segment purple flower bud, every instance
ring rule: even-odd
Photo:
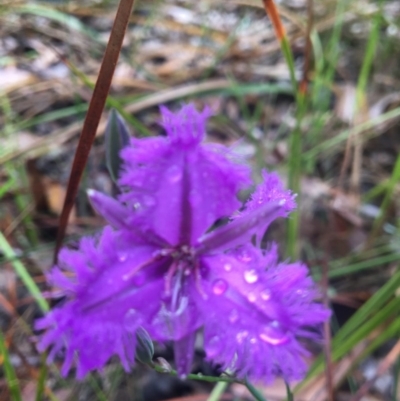
[[[136,352],[135,356],[137,360],[143,363],[148,365],[152,364],[154,353],[154,346],[152,341],[148,333],[143,327],[139,327],[136,331],[136,337],[137,343],[136,348]]]
[[[277,175],[263,172],[263,180],[243,208],[237,197],[238,191],[251,185],[250,168],[230,149],[220,145],[202,143],[209,110],[198,113],[192,105],[187,105],[176,114],[161,108],[166,137],[135,139],[120,152],[123,160],[119,183],[123,192],[117,201],[92,190],[88,194],[93,205],[110,223],[97,237],[82,239],[78,251],[63,249],[50,277],[53,283],[66,293],[66,301],[37,322],[36,329],[46,329],[38,349],[50,348],[49,359],[53,359],[58,351],[65,349],[64,376],[75,364],[79,379],[92,369],[101,369],[113,355],[119,355],[125,369],[129,370],[135,358],[144,350],[146,361],[152,357],[151,341],[143,334],[145,329],[156,342],[173,341],[177,369],[181,378],[190,373],[196,332],[203,328],[207,358],[242,378],[247,377],[269,381],[279,375],[288,381],[301,378],[307,372],[304,357],[308,355],[301,338],[318,339],[318,328],[329,316],[329,312],[316,300],[320,295],[302,263],[278,263],[277,245],[271,243],[266,249],[260,247],[260,240],[271,222],[277,218],[286,216],[295,206],[294,195],[285,189]],[[211,229],[218,219],[229,217],[230,221],[221,227]]]

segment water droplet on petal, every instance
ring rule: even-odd
[[[256,271],[257,270],[252,269],[250,270],[245,271],[244,276],[245,281],[250,284],[252,284],[258,281],[258,275]]]
[[[139,202],[135,202],[134,205],[133,204],[135,210],[139,210],[141,208],[141,204]]]
[[[225,293],[228,287],[228,285],[226,281],[222,279],[218,279],[214,281],[212,289],[214,294],[217,295],[221,295]]]
[[[167,176],[168,180],[172,183],[176,183],[180,181],[182,178],[183,174],[182,169],[179,168],[179,166],[175,165],[170,168],[169,168],[167,172]]]
[[[238,321],[239,315],[237,310],[235,309],[234,309],[230,312],[229,317],[229,321],[232,323],[236,323],[234,322]]]
[[[219,337],[217,336],[213,337],[212,337],[208,343],[206,345],[207,356],[210,358],[213,358],[219,354],[221,350],[221,341]]]
[[[242,331],[240,332],[236,335],[236,339],[239,344],[243,343],[243,342],[247,337],[249,333],[247,332],[249,331]]]
[[[120,262],[122,262],[126,261],[127,257],[128,257],[128,253],[126,252],[122,252],[124,253],[119,253],[119,254],[118,258]]]
[[[300,290],[296,290],[296,294],[300,297],[303,298],[307,297],[308,293],[308,291],[299,289]]]
[[[254,337],[253,336],[250,340],[251,345],[252,344],[256,344],[257,343],[257,339]]]
[[[271,296],[271,293],[269,289],[266,289],[262,291],[260,295],[261,295],[261,298],[265,301],[269,300]]]
[[[129,309],[125,315],[124,317],[123,324],[126,330],[132,332],[134,332],[137,328],[138,327],[137,324],[138,323],[137,316],[137,312],[133,309]]]
[[[273,321],[272,323],[267,326],[264,327],[262,331],[259,335],[260,339],[272,345],[278,345],[283,344],[289,341],[289,338],[286,332],[277,321]]]
[[[254,293],[250,293],[249,292],[248,297],[249,302],[254,303],[256,301],[257,297],[258,296]]]
[[[226,263],[225,265],[224,263],[224,270],[226,271],[230,271],[232,269],[232,265],[230,263]]]

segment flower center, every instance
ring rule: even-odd
[[[171,249],[164,249],[161,253],[165,255],[169,255],[173,259],[165,277],[165,292],[167,296],[172,296],[173,288],[182,288],[184,279],[194,273],[195,280],[195,284],[198,291],[203,297],[206,297],[201,284],[201,276],[199,262],[194,248],[187,245],[180,245]]]

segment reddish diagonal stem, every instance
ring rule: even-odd
[[[282,40],[286,35],[285,29],[282,23],[276,6],[273,0],[263,0],[264,7],[266,12],[270,18],[275,30],[276,35],[279,41],[281,42]]]
[[[133,8],[134,0],[120,0],[117,12],[106,49],[89,107],[84,123],[71,171],[66,195],[59,223],[54,258],[56,264],[59,250],[64,237],[69,216],[75,201],[80,181],[94,140],[101,116],[111,84],[112,79],[119,56],[124,36]]]

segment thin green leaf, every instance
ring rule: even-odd
[[[10,360],[8,351],[5,342],[3,335],[0,330],[0,355],[2,356],[4,369],[8,387],[10,391],[11,395],[13,401],[22,401],[21,391],[20,390],[19,381],[17,377],[13,366]]]
[[[43,312],[49,311],[49,306],[47,302],[44,298],[40,290],[25,267],[22,263],[16,256],[14,251],[2,233],[0,231],[0,248],[6,258],[11,260],[12,265],[15,271],[22,281],[28,290],[31,295],[36,301]]]
[[[20,5],[16,4],[11,7],[7,10],[9,12],[25,14],[30,14],[50,19],[66,26],[71,29],[79,32],[84,34],[88,36],[92,39],[98,41],[98,36],[97,32],[90,29],[78,19],[75,17],[59,11],[51,7],[39,4],[24,4]]]
[[[245,384],[246,386],[249,391],[254,397],[257,401],[267,401],[263,396],[258,389],[253,386],[247,379],[245,382]]]

